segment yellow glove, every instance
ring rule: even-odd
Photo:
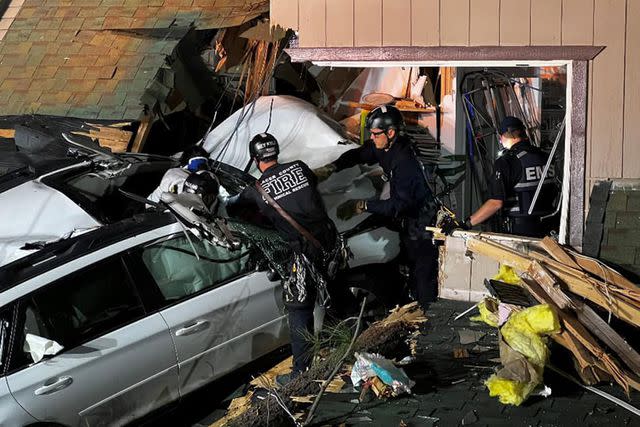
[[[346,201],[337,207],[337,217],[340,219],[345,221],[350,219],[354,216],[363,213],[366,209],[366,200],[361,200],[351,199]]]
[[[329,176],[335,172],[336,168],[335,164],[330,163],[328,164],[318,168],[314,169],[313,172],[316,176],[318,178],[318,182],[321,182],[329,178]]]

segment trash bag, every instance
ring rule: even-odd
[[[500,348],[501,361],[503,365],[502,369],[485,381],[492,397],[499,397],[500,402],[504,404],[519,405],[524,402],[534,389],[542,383],[544,367],[549,358],[549,354],[544,335],[560,332],[559,318],[549,305],[544,304],[534,306],[513,314],[500,330],[501,335]]]
[[[411,394],[411,389],[416,383],[408,378],[404,371],[394,365],[392,361],[385,358],[377,354],[365,353],[355,353],[356,360],[352,368],[351,379],[354,386],[358,386],[372,378],[377,377],[385,384],[392,387],[394,397],[403,393]]]
[[[517,285],[520,283],[520,278],[512,267],[508,266],[504,264],[500,264],[499,268],[499,272],[491,279],[499,281],[510,284]]]
[[[470,320],[479,322],[483,322],[493,327],[498,327],[498,301],[495,299],[490,297],[486,297],[482,300],[478,304],[479,315],[470,318]]]

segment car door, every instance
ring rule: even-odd
[[[168,324],[177,349],[181,394],[189,393],[208,382],[287,343],[288,335],[282,303],[281,284],[277,281],[270,281],[265,271],[256,271],[255,262],[256,253],[244,243],[239,250],[231,250],[202,240],[190,239],[183,233],[146,246],[141,250],[141,258],[161,293],[163,307],[161,314]]]
[[[179,397],[175,351],[166,323],[158,313],[147,315],[137,292],[119,256],[113,256],[51,283],[21,298],[18,304],[17,329],[6,379],[9,389],[19,404],[37,420],[54,422],[72,426],[121,425]],[[41,360],[26,351],[27,333],[52,340],[64,347],[58,354]]]

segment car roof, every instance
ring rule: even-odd
[[[0,293],[18,285],[23,282],[61,265],[83,256],[142,233],[176,222],[176,218],[171,213],[152,210],[141,214],[137,215],[114,224],[109,224],[86,233],[47,244],[41,249],[26,256],[0,267]]]

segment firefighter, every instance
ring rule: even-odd
[[[258,186],[247,186],[233,204],[255,203],[291,247],[293,255],[289,268],[289,276],[283,279],[285,304],[287,308],[291,339],[291,347],[293,358],[293,369],[291,375],[277,378],[278,382],[282,384],[296,377],[310,366],[311,358],[311,344],[307,338],[313,333],[313,312],[318,292],[323,293],[326,288],[328,255],[335,253],[338,237],[336,227],[327,215],[325,207],[317,188],[317,178],[306,164],[299,160],[282,164],[278,163],[279,145],[275,137],[267,133],[262,133],[255,136],[250,142],[250,156],[256,163],[262,175],[257,181]],[[301,227],[302,232],[280,212],[279,207]]]
[[[436,203],[426,181],[425,175],[413,149],[412,141],[402,134],[404,123],[401,113],[396,107],[384,105],[376,108],[368,114],[366,122],[371,138],[360,147],[346,152],[333,162],[313,171],[320,181],[326,179],[333,173],[360,164],[380,164],[390,184],[390,197],[386,200],[349,200],[338,207],[337,217],[346,221],[355,215],[367,212],[391,218],[400,225],[401,248],[406,257],[409,270],[409,282],[413,295],[424,309],[437,298],[437,251],[432,239],[432,234],[425,231],[425,226],[433,225],[436,212]]]
[[[516,117],[508,116],[501,123],[499,130],[499,141],[504,149],[494,164],[494,171],[489,186],[489,199],[475,212],[465,220],[464,226],[468,228],[480,224],[500,211],[506,219],[508,231],[513,234],[532,237],[542,237],[548,234],[556,224],[552,218],[543,218],[553,214],[555,201],[558,195],[558,189],[555,183],[556,171],[552,163],[543,181],[542,189],[531,213],[529,212],[537,186],[542,177],[548,157],[541,149],[530,144],[526,134],[526,129],[522,121]]]

